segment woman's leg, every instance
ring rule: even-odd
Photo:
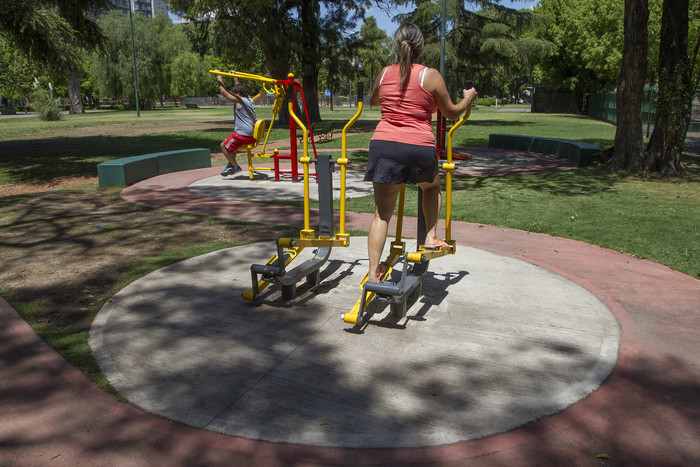
[[[401,184],[389,184],[373,182],[373,186],[375,205],[375,214],[370,226],[368,240],[369,266],[369,274],[373,276],[377,275],[380,261],[387,235],[388,225],[394,210],[398,194],[401,188]]]
[[[442,198],[440,188],[439,174],[437,174],[432,182],[420,183],[417,185],[423,190],[422,203],[422,207],[426,225],[426,233],[428,238],[432,240],[437,239],[437,226],[441,208]]]

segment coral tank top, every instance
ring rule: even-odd
[[[381,109],[381,118],[372,139],[412,144],[422,146],[434,146],[434,136],[432,126],[432,114],[438,108],[434,96],[423,88],[423,80],[427,67],[415,64],[411,67],[410,76],[404,94],[401,94],[400,79],[400,65],[396,64],[386,67],[380,82],[379,94]]]

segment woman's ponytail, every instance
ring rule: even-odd
[[[405,23],[396,31],[393,44],[394,57],[394,61],[400,65],[400,84],[402,88],[406,86],[412,64],[416,63],[422,51],[424,43],[423,37],[421,31],[415,24],[409,23]]]

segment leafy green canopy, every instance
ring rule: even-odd
[[[534,11],[549,18],[549,27],[541,30],[537,37],[555,43],[556,50],[541,63],[537,75],[540,81],[554,84],[563,89],[583,94],[612,90],[616,86],[622,58],[624,0],[588,0],[584,2],[576,0],[540,0]],[[661,16],[663,0],[648,0],[649,16],[647,28],[648,36],[647,81],[653,84],[658,78],[660,47]],[[692,45],[696,44],[700,33],[700,0],[689,0],[689,22],[688,41]]]
[[[532,69],[537,62],[553,48],[548,41],[537,38],[534,31],[547,25],[545,18],[528,10],[515,10],[507,7],[507,1],[478,1],[464,2],[457,0],[446,0],[445,77],[450,90],[459,90],[466,79],[471,80],[481,94],[518,94],[524,85],[532,80]],[[428,0],[418,0],[414,11],[396,17],[397,22],[411,21],[421,28],[425,41],[425,47],[421,59],[421,63],[436,68],[440,67],[441,45],[442,3]],[[476,6],[482,8],[477,11],[468,10],[466,6]]]
[[[172,78],[170,92],[176,96],[201,96],[206,95],[212,92],[214,88],[214,81],[208,71],[211,69],[211,60],[200,57],[196,52],[184,52],[175,57],[171,65],[171,74]]]
[[[144,100],[151,101],[158,99],[164,94],[171,95],[172,69],[172,62],[178,55],[192,52],[190,44],[183,30],[173,25],[167,18],[160,16],[151,19],[138,15],[133,16],[134,40],[139,97]],[[129,16],[115,10],[100,19],[99,24],[105,32],[106,40],[104,46],[93,58],[90,68],[90,73],[97,92],[103,96],[130,98],[135,95],[134,88],[133,62],[131,44],[131,30]],[[177,66],[180,90],[187,90],[189,85],[183,84],[181,68],[190,66],[183,57]],[[202,64],[191,67],[202,69]],[[202,88],[193,88],[192,91],[200,91]]]
[[[108,0],[0,0],[0,35],[33,60],[55,69],[67,71],[76,63],[81,61],[81,48],[91,49],[100,44],[103,37],[91,15],[110,5]]]
[[[331,69],[337,65],[340,71],[340,60],[351,61],[353,45],[347,38],[357,19],[363,18],[365,9],[371,2],[366,0],[171,0],[171,7],[191,20],[211,25],[216,54],[225,60],[236,64],[236,70],[256,73],[256,69],[265,68],[272,78],[284,79],[290,71],[302,82],[311,121],[320,119],[317,102],[319,71],[324,67]]]
[[[7,40],[0,37],[0,96],[6,99],[19,99],[28,95],[32,89],[32,83],[33,77],[38,75],[36,68],[29,63],[24,56],[14,45],[10,44]]]

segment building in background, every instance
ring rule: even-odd
[[[130,7],[135,14],[140,14],[149,18],[152,18],[159,14],[168,17],[168,4],[167,0],[110,0],[114,10],[117,9],[128,12]]]

